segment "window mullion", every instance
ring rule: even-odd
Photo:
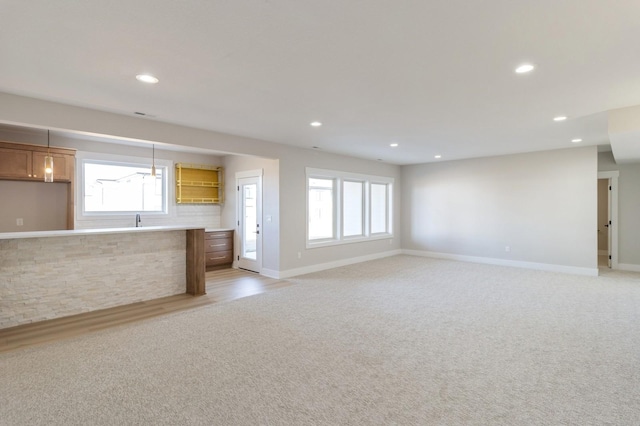
[[[342,189],[343,181],[340,177],[335,179],[336,185],[336,201],[334,211],[334,216],[336,224],[335,236],[336,240],[341,241],[343,238],[344,231],[343,227],[344,222],[343,218],[342,207],[344,203],[343,197],[345,192]]]

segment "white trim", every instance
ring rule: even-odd
[[[271,278],[279,279],[280,277],[279,271],[265,268],[263,268],[260,274],[260,275],[265,276]]]
[[[232,266],[239,269],[251,270],[253,272],[262,273],[263,234],[264,236],[263,217],[262,183],[264,171],[262,168],[252,170],[235,172],[235,176],[236,212],[234,239],[233,265]],[[250,179],[253,178],[257,179],[257,199],[260,202],[256,204],[257,212],[257,220],[260,234],[257,239],[256,244],[257,256],[255,262],[256,271],[251,269],[240,268],[241,262],[239,258],[242,243],[241,240],[243,237],[240,223],[244,222],[242,210],[244,201],[240,199],[240,194],[238,190],[241,179]]]
[[[263,169],[254,169],[256,170],[242,171],[236,172],[235,175],[236,180],[242,178],[256,177],[260,177],[260,179],[263,175]]]
[[[150,166],[149,158],[98,153],[78,151],[76,154],[76,181],[75,190],[76,194],[75,219],[78,222],[121,220],[130,217],[133,212],[85,212],[84,207],[84,162],[111,164],[140,167]],[[165,195],[165,204],[164,211],[148,212],[142,212],[145,216],[149,216],[161,219],[173,219],[176,217],[175,202],[171,201],[175,199],[175,187],[169,183],[174,181],[174,162],[170,160],[155,159],[155,165],[165,169],[165,177],[163,191]]]
[[[598,172],[598,179],[603,179],[617,177],[615,178],[619,177],[619,171],[602,171]]]
[[[313,167],[306,167],[305,170],[307,176],[331,178],[337,178],[337,177],[348,180],[361,181],[368,181],[383,184],[394,184],[394,178],[386,177],[384,176],[370,175],[358,173],[347,172],[336,170],[312,168]]]
[[[384,239],[393,238],[393,187],[395,182],[395,178],[334,170],[305,167],[306,181],[306,216],[305,247],[309,249]],[[329,238],[313,240],[309,240],[309,182],[311,178],[330,179],[335,183],[332,193],[333,197],[333,212],[334,222],[333,236]],[[363,235],[344,236],[344,217],[343,211],[344,185],[346,181],[353,182],[361,182],[363,186]],[[371,207],[370,188],[372,184],[385,185],[387,190],[386,209],[386,223],[387,232],[371,233]]]
[[[550,264],[521,261],[516,261],[503,259],[461,255],[445,253],[402,249],[403,254],[441,259],[487,264],[538,270],[566,273],[578,275],[598,276],[598,268],[589,268]]]
[[[640,265],[632,264],[625,264],[619,263],[617,269],[625,271],[640,272]]]
[[[372,254],[325,263],[282,271],[268,270],[263,269],[262,274],[263,275],[273,278],[282,279],[306,274],[349,265],[393,256],[401,254],[403,253],[400,249]]]
[[[344,237],[340,240],[334,239],[318,240],[311,242],[307,244],[306,248],[311,249],[315,248],[331,246],[348,244],[355,243],[360,243],[378,240],[388,239],[392,239],[394,238],[393,234],[383,233],[379,233],[377,234],[373,234],[369,236],[364,236]]]
[[[618,191],[619,171],[605,171],[601,172],[598,172],[598,179],[609,179],[611,187],[611,215],[610,219],[612,223],[609,232],[611,232],[611,269],[620,269],[618,262],[618,241],[619,237],[618,224],[619,224],[618,217],[618,211],[619,195]]]

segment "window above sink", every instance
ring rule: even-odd
[[[150,164],[129,163],[121,162],[84,159],[82,163],[81,179],[82,191],[81,203],[83,215],[111,215],[141,213],[167,214],[167,198],[168,167],[161,165],[156,167],[156,175],[153,177]]]

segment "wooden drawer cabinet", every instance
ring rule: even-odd
[[[205,247],[205,264],[208,269],[216,269],[224,267],[230,267],[233,261],[233,231],[218,231],[214,232],[205,232],[205,237],[204,241]]]

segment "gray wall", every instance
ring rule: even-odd
[[[67,203],[68,183],[54,183],[15,181],[6,181],[0,180],[0,232],[20,232],[29,231],[62,230],[67,229]],[[18,227],[16,219],[23,219],[23,225]]]
[[[336,155],[316,150],[290,148],[280,156],[280,184],[281,260],[280,264],[281,270],[289,270],[314,265],[339,261],[354,257],[374,255],[401,248],[400,230],[401,226],[400,217],[401,189],[402,183],[400,166]],[[393,203],[393,225],[394,235],[393,239],[378,240],[325,247],[306,249],[306,167],[320,168],[394,178]],[[302,258],[296,257],[299,251]]]
[[[640,266],[640,164],[616,164],[612,152],[603,152],[598,154],[598,171],[619,171],[618,206],[618,218],[619,222],[618,231],[618,261],[620,264]]]
[[[279,160],[278,203],[279,220],[273,223],[271,230],[274,236],[269,238],[270,245],[264,248],[264,253],[272,253],[267,267],[282,271],[381,253],[400,248],[400,200],[401,182],[400,167],[373,161],[369,161],[298,148],[272,142],[182,126],[137,117],[105,112],[3,93],[0,93],[0,121],[9,124],[84,132],[90,134],[106,135],[215,151],[221,154],[234,154],[275,159]],[[305,167],[314,167],[386,176],[395,178],[394,239],[382,240],[305,250],[306,220],[306,200]],[[224,203],[222,225],[228,227],[229,207]],[[247,159],[239,161],[238,165],[228,162],[230,168],[254,168],[249,164],[240,164]],[[296,256],[298,252],[302,253],[301,259]]]
[[[597,268],[597,154],[595,146],[571,149],[409,166],[403,167],[403,193],[402,198],[403,248],[412,250],[586,268]]]
[[[115,156],[144,159],[151,165],[152,145],[134,146],[96,141],[79,138],[69,138],[60,136],[53,133],[51,137],[51,145],[61,147],[77,149],[76,168],[76,206],[75,229],[125,227],[134,226],[133,214],[130,218],[104,216],[92,219],[82,218],[78,211],[83,207],[80,201],[82,192],[80,174],[80,157],[95,158],[95,154],[101,155],[100,159],[121,160]],[[189,225],[216,228],[220,226],[220,205],[177,205],[175,200],[173,168],[169,172],[169,186],[168,191],[171,214],[169,216],[143,215],[143,226],[168,225]],[[26,208],[28,201],[35,197],[38,185],[24,188],[26,192],[20,194],[20,211],[31,211],[29,224],[10,231],[22,231],[66,229],[66,210],[62,213],[64,222],[61,228],[52,223],[51,211],[41,209],[31,210]],[[178,162],[213,165],[217,166],[222,164],[222,157],[213,155],[162,149],[161,145],[155,147],[155,160],[167,160]],[[46,132],[39,130],[0,126],[0,140],[17,143],[26,143],[46,146]],[[3,203],[0,209],[0,220],[4,223],[8,223],[7,219],[18,212]],[[9,232],[10,228],[2,227],[0,232]],[[15,216],[11,222],[15,225]],[[0,194],[4,197],[5,190]]]
[[[263,217],[270,215],[273,223],[263,222],[263,267],[270,270],[285,271],[400,249],[399,229],[400,225],[400,201],[399,190],[401,182],[400,167],[381,163],[363,160],[311,150],[290,147],[278,153],[281,159],[277,160],[245,156],[226,156],[224,161],[228,182],[222,216],[222,224],[226,227],[233,227],[236,215],[236,196],[234,186],[229,183],[235,180],[235,172],[264,168],[263,187]],[[381,240],[309,249],[306,248],[306,167],[323,168],[358,173],[391,177],[395,179],[393,226],[397,235],[391,240]],[[302,255],[298,259],[298,251]]]
[[[279,271],[280,237],[279,232],[280,228],[279,215],[280,204],[279,197],[279,161],[277,160],[246,156],[225,156],[223,160],[226,175],[225,196],[225,201],[222,208],[222,216],[221,223],[222,227],[234,229],[236,222],[237,196],[235,181],[235,174],[239,172],[262,169],[263,173],[262,182],[262,198],[263,202],[262,211],[263,218],[271,216],[271,223],[265,220],[261,222],[263,248],[262,253],[263,268],[275,271]],[[238,240],[236,235],[236,244]]]

